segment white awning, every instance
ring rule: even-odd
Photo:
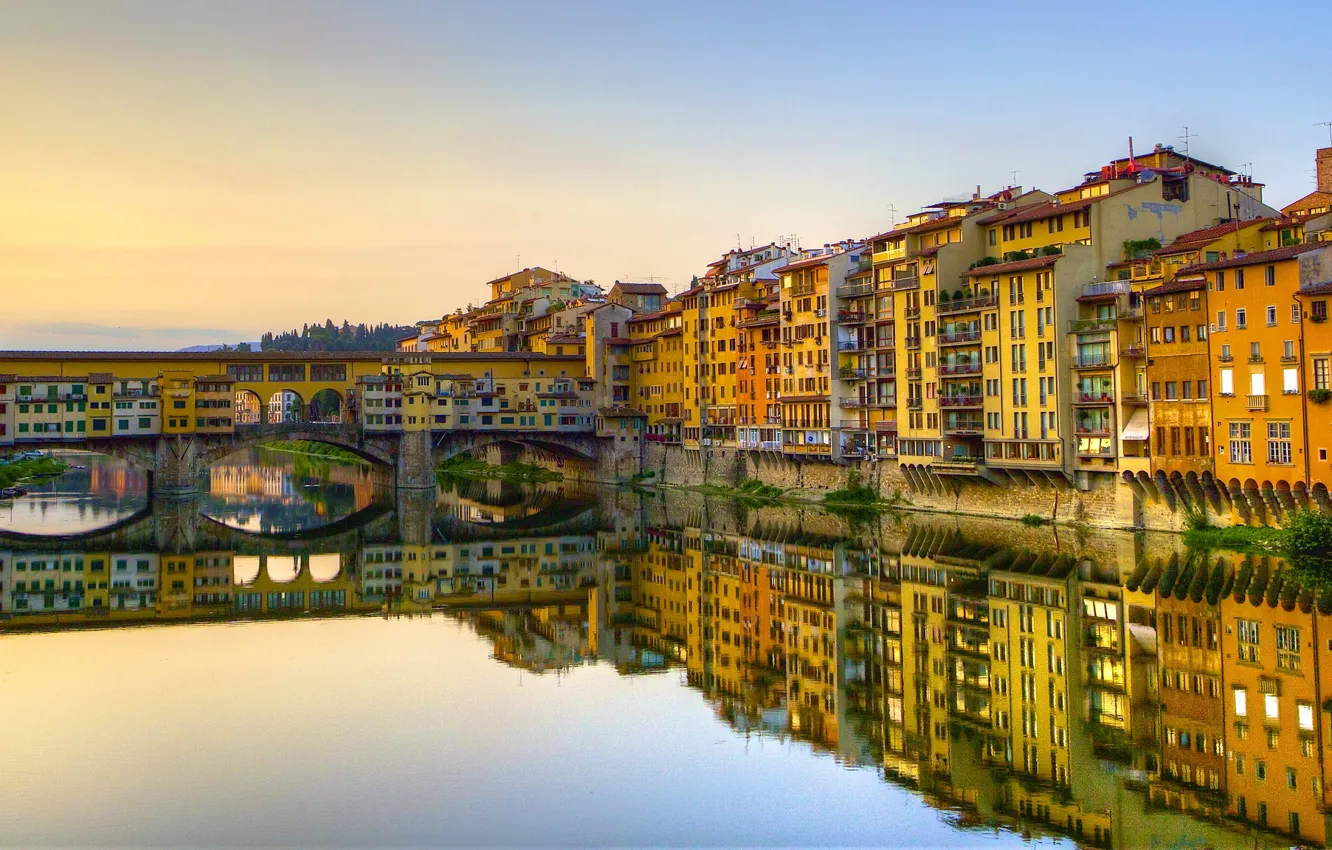
[[[1121,440],[1127,441],[1131,440],[1144,441],[1149,440],[1149,431],[1148,414],[1146,410],[1138,410],[1133,413],[1120,436]]]

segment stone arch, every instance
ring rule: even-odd
[[[267,420],[265,404],[259,394],[249,389],[240,389],[235,392],[233,408],[234,412],[234,420],[235,424],[254,425],[261,424]]]
[[[1161,501],[1161,495],[1156,485],[1156,483],[1147,472],[1140,470],[1137,474],[1137,480],[1144,493],[1149,494],[1154,501]]]
[[[1332,498],[1329,497],[1329,493],[1327,485],[1322,482],[1318,482],[1313,486],[1311,495],[1314,502],[1322,511],[1332,511]]]
[[[313,423],[333,424],[342,423],[346,407],[342,394],[337,390],[329,388],[318,390],[311,398],[309,405],[309,421]]]
[[[1297,511],[1296,501],[1293,494],[1291,486],[1284,478],[1275,483],[1275,497],[1283,512],[1288,515]]]
[[[313,554],[308,555],[307,570],[312,582],[317,583],[324,583],[336,580],[341,575],[342,569],[340,552]]]
[[[307,413],[303,397],[294,390],[282,389],[273,394],[267,401],[265,412],[265,420],[269,425],[302,423],[307,420]]]
[[[1293,499],[1296,505],[1296,509],[1306,511],[1311,510],[1312,506],[1306,483],[1302,481],[1296,481],[1291,489]]]
[[[254,433],[241,433],[206,443],[200,454],[200,460],[203,467],[207,467],[232,454],[275,440],[298,440],[322,443],[347,450],[371,462],[384,466],[394,466],[394,457],[388,449],[376,442],[359,440],[353,428],[338,429],[334,428],[296,425],[277,428],[263,428]]]
[[[530,450],[560,462],[571,460],[594,462],[598,456],[594,437],[580,434],[549,434],[507,433],[452,431],[436,437],[435,450],[437,459],[446,460],[459,454],[498,444]]]
[[[261,570],[261,560],[259,555],[234,555],[233,560],[233,583],[238,586],[251,586],[258,580]]]
[[[1243,496],[1248,503],[1251,512],[1260,523],[1266,524],[1266,511],[1259,486],[1256,480],[1252,478],[1248,478],[1243,482],[1241,490]]]
[[[282,584],[294,582],[299,578],[302,571],[301,559],[298,555],[276,554],[269,554],[264,557],[264,571],[267,575],[269,581],[276,584]]]

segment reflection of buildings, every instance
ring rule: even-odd
[[[880,767],[886,780],[914,789],[931,806],[951,811],[961,826],[1010,829],[1033,837],[1069,837],[1079,846],[1271,846],[1326,842],[1325,770],[1332,706],[1324,668],[1332,657],[1326,616],[1278,559],[1196,557],[1131,551],[1125,570],[1068,552],[1029,552],[970,541],[955,531],[918,525],[891,551],[861,547],[845,539],[778,527],[729,532],[703,519],[643,528],[623,517],[610,532],[446,542],[370,542],[345,553],[252,555],[227,551],[0,553],[0,629],[60,623],[420,611],[446,606],[491,644],[495,659],[533,672],[560,671],[600,658],[628,676],[677,668],[735,730],[799,740],[847,764]]]

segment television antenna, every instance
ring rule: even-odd
[[[890,216],[890,227],[895,227],[896,223],[896,214],[897,210],[895,204],[890,203],[886,207]]]
[[[1323,126],[1327,127],[1329,135],[1329,146],[1332,146],[1332,121],[1316,122],[1313,126]]]
[[[1186,160],[1190,160],[1190,155],[1189,151],[1190,147],[1190,139],[1198,137],[1199,134],[1190,132],[1189,128],[1186,124],[1183,128],[1183,135],[1178,138],[1183,142],[1184,152],[1184,156]]]

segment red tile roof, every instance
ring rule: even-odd
[[[666,294],[666,289],[663,285],[656,283],[643,283],[617,282],[613,288],[618,288],[622,293],[631,294]]]
[[[1298,295],[1323,295],[1332,294],[1332,280],[1303,285],[1297,292]]]
[[[1017,272],[1053,266],[1063,255],[1058,253],[1057,255],[1045,256],[975,267],[967,272],[967,276],[987,276]]]
[[[1231,222],[1197,230],[1178,236],[1169,244],[1153,253],[1159,255],[1174,254],[1196,249],[1226,235],[1236,232],[1244,227],[1260,223],[1269,220],[1264,217],[1241,222]]]
[[[1286,246],[1266,251],[1256,252],[1208,263],[1197,264],[1181,269],[1178,273],[1210,271],[1250,265],[1283,261],[1317,249],[1332,249],[1332,245],[1325,243],[1308,243],[1298,245]]]
[[[1106,195],[1064,203],[1049,202],[1032,204],[1009,210],[982,219],[978,223],[983,226],[1000,224],[1005,225],[1022,223],[1087,209],[1095,203],[1117,194],[1113,192]]]
[[[1206,283],[1204,278],[1200,275],[1183,277],[1177,276],[1169,282],[1145,291],[1144,296],[1164,295],[1203,289]]]
[[[807,268],[812,268],[827,264],[830,259],[838,255],[832,254],[825,254],[805,259],[800,261],[792,262],[783,267],[778,269],[778,273],[787,272]]]

